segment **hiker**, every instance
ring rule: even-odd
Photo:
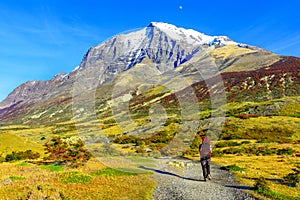
[[[200,156],[200,160],[202,168],[203,173],[204,181],[211,180],[210,169],[210,161],[212,149],[210,142],[210,140],[209,136],[203,136],[202,139],[202,143],[199,147]]]

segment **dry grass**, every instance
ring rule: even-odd
[[[42,155],[44,155],[44,151],[42,145],[36,143],[23,137],[19,136],[15,134],[9,133],[4,133],[0,134],[0,155],[3,154],[3,156],[12,152],[13,151],[19,151],[32,150],[32,151],[40,153]]]
[[[295,163],[299,163],[300,160],[299,157],[293,156],[250,156],[248,155],[242,156],[230,155],[232,156],[220,157],[216,157],[211,160],[216,164],[223,166],[237,165],[241,168],[244,168],[244,170],[234,172],[238,181],[239,181],[241,185],[254,186],[256,179],[262,177],[266,178],[271,190],[277,193],[282,194],[288,196],[300,196],[300,186],[296,187],[290,187],[280,183],[276,183],[276,180],[282,181],[283,177],[292,172],[292,169],[296,167]]]
[[[247,54],[252,53],[258,52],[257,51],[244,48],[237,47],[236,45],[227,45],[220,48],[215,49],[212,53],[212,56],[217,58],[226,59],[232,57],[236,57]]]
[[[139,174],[134,176],[128,175],[113,177],[102,175],[96,176],[92,173],[105,168],[105,166],[99,162],[93,160],[88,162],[86,166],[80,168],[75,170],[66,169],[63,171],[51,171],[47,169],[42,169],[34,165],[22,166],[18,166],[13,163],[5,163],[0,165],[0,199],[25,199],[29,197],[29,199],[39,199],[48,197],[50,199],[129,199],[150,199],[151,193],[155,186],[154,181],[149,178],[149,175],[145,174]],[[84,177],[91,177],[86,182],[74,179],[74,183],[69,183],[63,182],[62,178],[68,173],[71,174],[78,174]],[[10,176],[19,177],[23,180],[9,180]]]

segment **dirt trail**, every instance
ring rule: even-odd
[[[232,174],[226,171],[222,170],[218,167],[214,165],[211,166],[211,174],[213,178],[212,180],[207,182],[203,181],[202,173],[200,163],[195,161],[176,159],[157,159],[157,166],[159,167],[151,168],[144,167],[145,170],[153,171],[154,173],[153,177],[158,183],[158,184],[154,191],[153,198],[155,200],[225,200],[249,200],[256,199],[243,192],[243,190],[251,189],[246,187],[240,186],[234,182]]]

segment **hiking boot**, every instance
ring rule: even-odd
[[[212,179],[211,175],[209,174],[207,178],[210,180]]]

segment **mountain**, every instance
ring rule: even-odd
[[[118,35],[96,46],[90,48],[84,56],[79,66],[69,73],[61,73],[46,81],[33,81],[24,83],[15,89],[5,100],[0,103],[0,123],[8,124],[49,125],[76,120],[83,120],[88,117],[80,114],[87,110],[91,111],[86,115],[95,115],[99,118],[103,115],[102,111],[106,109],[104,105],[108,106],[113,100],[136,102],[131,98],[141,98],[144,92],[160,85],[167,85],[172,91],[166,90],[163,95],[156,98],[152,97],[141,100],[145,102],[151,100],[157,102],[177,92],[183,91],[190,86],[198,86],[198,97],[203,93],[201,98],[207,96],[210,92],[199,89],[200,85],[216,76],[222,75],[226,93],[230,100],[245,100],[270,99],[299,94],[299,59],[292,57],[283,57],[258,47],[236,42],[225,36],[209,36],[191,29],[179,28],[170,24],[158,22],[152,22],[146,27],[137,31]],[[262,90],[261,94],[256,98],[256,91]],[[273,90],[281,92],[273,94]]]

